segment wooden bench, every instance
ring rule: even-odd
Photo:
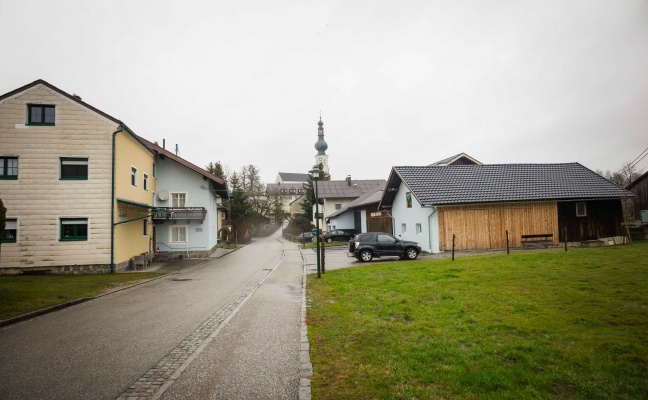
[[[522,240],[522,244],[524,248],[534,248],[540,246],[547,248],[548,246],[553,244],[553,234],[548,233],[546,234],[535,234],[523,235],[521,236]]]

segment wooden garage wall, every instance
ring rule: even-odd
[[[556,202],[536,202],[534,203],[515,203],[484,205],[439,207],[439,235],[440,249],[444,251],[452,249],[452,236],[455,235],[455,249],[481,249],[502,248],[506,247],[506,230],[509,230],[509,247],[521,247],[521,235],[528,234],[536,234],[553,233],[554,243],[558,243],[559,235],[558,215]]]

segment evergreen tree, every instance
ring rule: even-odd
[[[312,219],[313,213],[313,209],[315,202],[315,189],[314,180],[309,172],[308,176],[308,180],[303,186],[305,190],[305,197],[301,204],[301,207],[305,215]],[[313,166],[313,169],[319,169],[320,173],[320,178],[319,176],[318,181],[330,181],[330,175],[323,170],[323,164],[320,163],[319,165]],[[322,202],[320,199],[320,205]]]

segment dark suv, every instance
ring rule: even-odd
[[[382,256],[397,256],[403,259],[413,260],[417,258],[421,251],[419,244],[415,242],[398,239],[389,234],[380,232],[359,233],[354,239],[349,241],[349,253],[359,260],[366,262],[371,261],[374,257],[379,258]]]

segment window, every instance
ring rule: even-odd
[[[61,157],[60,161],[61,165],[60,172],[60,180],[88,180],[88,158],[75,158]]]
[[[86,241],[88,237],[88,222],[87,218],[60,218],[60,241]]]
[[[422,227],[421,223],[417,223],[416,226],[416,234],[421,234],[422,232]]]
[[[395,238],[389,235],[383,234],[379,234],[377,237],[377,241],[380,243],[385,243],[392,244],[396,242]]]
[[[579,217],[586,217],[587,215],[586,203],[584,202],[577,202],[576,205],[576,216]]]
[[[177,208],[181,208],[185,207],[186,199],[186,193],[171,193],[172,207]]]
[[[7,218],[6,220],[6,224],[5,228],[4,235],[0,238],[2,243],[16,243],[17,239],[17,219],[13,219]]]
[[[171,237],[170,242],[173,243],[187,243],[187,226],[173,226],[171,229]]]
[[[148,191],[148,174],[144,173],[143,176],[143,189],[146,191]]]
[[[401,232],[402,234],[406,233],[407,229],[406,225],[407,224],[403,223],[401,225]]]
[[[135,167],[131,167],[131,185],[135,187],[137,186],[137,168]]]
[[[18,157],[0,157],[0,179],[5,180],[18,180]]]
[[[341,208],[341,203],[336,203],[335,206],[335,210],[340,210]]]
[[[143,222],[143,236],[148,236],[148,229],[149,221],[146,219],[144,219]]]
[[[28,105],[28,125],[55,125],[55,105]]]
[[[152,174],[153,178],[156,178],[156,165],[155,161],[152,165]]]

